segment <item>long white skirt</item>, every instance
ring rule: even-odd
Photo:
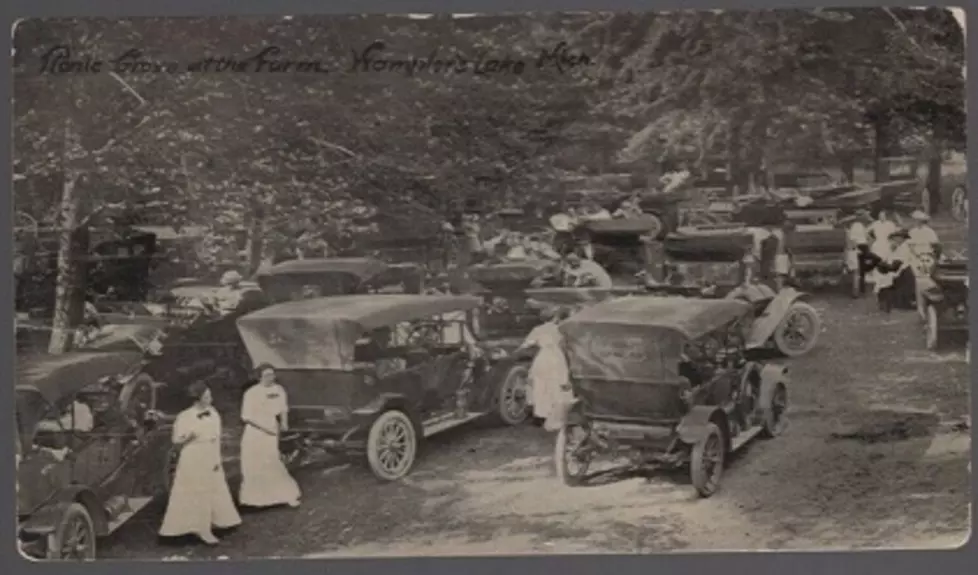
[[[241,524],[241,518],[235,506],[228,486],[225,472],[219,458],[219,450],[205,445],[190,444],[184,447],[179,457],[166,511],[159,534],[166,537],[172,537],[190,534],[203,535],[212,534],[212,527],[229,528]]]
[[[297,483],[290,475],[281,459],[278,442],[278,437],[267,434],[247,424],[244,431],[241,444],[241,464],[242,480],[238,503],[251,507],[263,507],[286,504],[296,504],[301,496],[301,491]]]
[[[543,347],[537,354],[534,359],[529,372],[529,378],[532,388],[532,403],[535,416],[546,420],[546,427],[551,430],[562,423],[553,419],[563,413],[562,407],[573,399],[572,393],[561,388],[569,383],[569,374],[565,359],[559,349],[553,350]]]

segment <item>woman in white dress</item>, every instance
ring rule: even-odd
[[[239,498],[240,505],[252,507],[267,507],[279,505],[298,507],[301,495],[299,486],[286,469],[279,450],[279,433],[288,429],[288,405],[286,391],[276,381],[274,368],[264,363],[255,370],[260,380],[245,392],[242,403],[241,418],[245,426],[241,443],[241,462],[242,480]]]
[[[219,541],[213,532],[213,528],[226,529],[240,525],[241,519],[232,499],[222,462],[221,451],[221,418],[212,405],[212,396],[207,386],[199,381],[190,386],[189,393],[194,399],[194,404],[179,414],[174,423],[172,435],[173,444],[181,448],[167,507],[159,533],[163,537],[171,537],[193,534],[209,545],[216,545]]]
[[[558,326],[565,312],[553,306],[542,311],[546,321],[532,330],[520,347],[520,350],[533,348],[537,350],[529,371],[529,381],[531,388],[530,398],[535,416],[544,420],[544,427],[549,431],[555,431],[561,428],[564,409],[574,398],[570,387],[568,367],[562,348],[562,339]]]
[[[891,256],[890,235],[897,231],[897,226],[890,218],[888,213],[884,210],[880,210],[875,220],[868,228],[869,239],[871,240],[870,249],[870,253],[880,260],[885,261]],[[884,274],[880,270],[874,269],[868,278],[875,284]],[[878,289],[874,287],[874,292],[878,293]],[[887,282],[884,278],[882,281]]]

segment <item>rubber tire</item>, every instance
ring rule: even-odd
[[[930,351],[937,351],[941,344],[939,326],[939,320],[936,306],[931,304],[927,306],[927,318],[925,328],[925,342],[926,348]]]
[[[822,326],[821,319],[817,311],[808,303],[795,301],[789,308],[782,321],[774,331],[773,338],[778,351],[787,357],[793,358],[801,356],[811,351],[816,345]],[[808,315],[812,322],[813,337],[809,340],[804,348],[798,349],[791,349],[786,343],[784,333],[782,329],[786,323],[790,314],[798,312],[799,310]]]
[[[388,410],[375,419],[369,430],[367,441],[367,463],[372,473],[379,479],[383,481],[396,481],[408,475],[416,460],[419,446],[418,431],[411,419],[407,414],[399,410]],[[381,430],[386,424],[397,421],[407,430],[408,448],[403,467],[393,474],[384,469],[380,463],[377,448]]]
[[[775,422],[775,416],[771,408],[775,396],[781,391],[784,396],[784,408],[786,412],[789,405],[787,393],[787,389],[783,382],[768,382],[767,384],[762,383],[758,401],[758,408],[760,412],[760,418],[762,427],[761,436],[769,439],[774,438],[782,434],[787,426],[786,414],[783,411]]]
[[[51,537],[47,551],[47,558],[55,560],[66,559],[61,554],[62,542],[70,525],[77,521],[81,521],[87,533],[87,537],[90,543],[82,560],[87,561],[95,560],[97,553],[97,544],[94,524],[90,514],[85,506],[77,502],[71,504],[64,513]]]
[[[696,442],[692,447],[690,459],[690,475],[693,486],[701,497],[706,498],[712,496],[719,488],[722,478],[724,466],[726,462],[726,453],[723,436],[718,426],[711,421],[707,426],[705,435],[702,440]],[[721,448],[721,458],[719,464],[719,470],[716,475],[714,484],[710,485],[710,479],[706,473],[703,460],[706,445],[713,436],[719,441]]]
[[[173,484],[173,480],[175,476],[176,469],[179,459],[179,448],[173,445],[165,454],[165,460],[162,469],[162,476],[161,480],[163,489],[162,488],[163,499],[168,501]]]
[[[503,402],[503,390],[511,381],[515,374],[522,373],[525,380],[528,380],[529,374],[528,375],[529,367],[523,364],[517,364],[510,368],[500,384],[497,394],[496,410],[498,418],[504,425],[511,426],[518,426],[526,423],[532,413],[532,407],[524,400],[524,409],[521,417],[515,418],[509,416]]]
[[[576,426],[568,426],[564,425],[558,432],[555,443],[554,454],[554,461],[557,475],[563,484],[572,487],[580,486],[584,481],[588,469],[590,464],[590,458],[584,465],[582,472],[577,475],[571,475],[568,469],[565,454],[567,447],[569,429]]]
[[[119,405],[121,410],[125,413],[130,409],[130,405],[137,393],[144,386],[149,387],[150,391],[151,400],[147,410],[156,410],[158,401],[153,379],[145,373],[141,373],[125,384],[119,395]]]
[[[862,294],[859,289],[859,272],[850,270],[845,272],[842,285],[846,286],[849,297],[853,299],[861,299]]]
[[[660,241],[671,231],[668,229],[664,219],[660,214],[649,212],[644,212],[643,217],[656,222],[657,228],[654,235],[650,234],[655,240]]]
[[[966,189],[962,186],[958,186],[952,191],[951,206],[952,216],[957,221],[967,222],[968,218],[967,201],[968,201]],[[962,203],[963,202],[962,208],[958,210],[957,206]]]

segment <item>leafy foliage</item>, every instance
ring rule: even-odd
[[[522,204],[557,190],[568,174],[597,174],[626,169],[647,176],[662,159],[686,159],[703,164],[719,157],[754,171],[787,158],[823,163],[884,146],[891,152],[915,140],[962,146],[964,35],[947,9],[867,9],[507,15],[460,19],[442,16],[421,20],[381,15],[320,17],[27,20],[15,32],[15,210],[47,227],[61,225],[67,182],[77,187],[78,212],[69,226],[110,230],[141,222],[205,226],[208,239],[200,255],[209,266],[242,265],[258,256],[292,251],[303,241],[326,241],[336,249],[381,229],[386,236],[433,235],[443,219],[473,201],[491,207]],[[68,46],[72,60],[99,59],[127,69],[112,73],[41,74],[41,59],[58,46]],[[470,62],[465,73],[375,69],[363,55],[373,45],[372,59],[430,58]],[[563,43],[572,52],[588,55],[579,66],[558,66],[539,57]],[[305,61],[304,73],[255,72],[258,55],[267,60]],[[246,72],[203,70],[207,58],[232,57]],[[135,71],[137,61],[153,61],[176,71],[157,73]],[[490,58],[505,70],[479,75]],[[524,62],[522,73],[513,73],[515,60]]]

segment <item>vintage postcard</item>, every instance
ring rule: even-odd
[[[964,12],[944,7],[621,13],[427,14],[121,19],[30,19],[17,22],[13,37],[18,549],[34,560],[311,558],[957,547],[970,536],[970,457]]]

